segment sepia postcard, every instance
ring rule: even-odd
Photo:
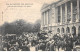
[[[0,0],[0,51],[80,51],[80,0]]]

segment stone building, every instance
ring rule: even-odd
[[[45,31],[51,31],[54,33],[52,34],[60,33],[60,35],[67,33],[67,34],[76,35],[76,36],[80,35],[80,0],[59,0],[59,1],[48,4],[44,4],[41,9],[41,13],[42,17],[41,19],[42,21],[41,25],[41,29]]]

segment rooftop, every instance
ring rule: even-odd
[[[41,9],[41,10],[53,4],[55,4],[64,0],[58,0],[60,1],[49,3],[51,4],[44,3]]]

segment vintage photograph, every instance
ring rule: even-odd
[[[0,51],[80,51],[80,0],[0,0]]]

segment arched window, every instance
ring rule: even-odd
[[[68,26],[66,30],[68,34],[69,32],[70,34],[70,28]]]
[[[57,32],[60,33],[60,29],[58,27]]]
[[[64,33],[64,28],[62,28],[62,33]]]
[[[76,35],[76,27],[74,25],[72,28],[72,34],[73,36]]]
[[[78,32],[78,36],[80,36],[80,27],[79,25]]]

